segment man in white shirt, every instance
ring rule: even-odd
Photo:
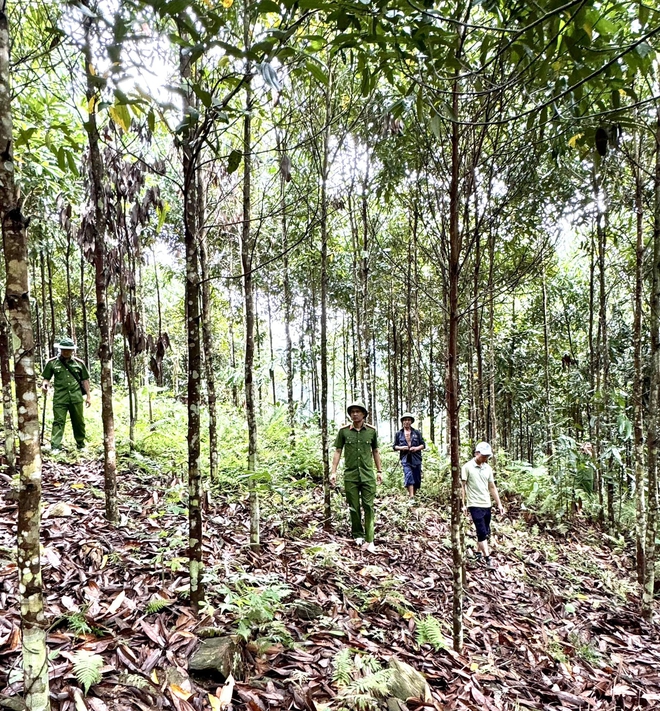
[[[477,561],[483,560],[488,568],[494,567],[489,556],[488,538],[490,534],[491,508],[491,494],[501,515],[504,511],[497,488],[494,482],[493,471],[487,460],[492,454],[491,446],[486,442],[480,442],[475,448],[475,456],[463,466],[461,472],[464,514],[470,513],[476,529],[478,545]]]

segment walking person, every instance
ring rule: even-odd
[[[334,443],[335,448],[330,475],[330,485],[335,486],[337,469],[343,450],[345,467],[344,476],[345,493],[350,512],[352,535],[357,545],[365,545],[367,551],[375,553],[374,536],[374,503],[377,485],[382,483],[382,470],[376,429],[365,421],[368,414],[367,408],[360,401],[349,405],[347,409],[351,422],[340,429]],[[374,463],[376,470],[374,474]]]
[[[464,514],[469,513],[476,529],[478,550],[476,556],[477,562],[483,561],[489,569],[494,567],[490,557],[488,542],[490,534],[491,512],[491,495],[495,502],[501,516],[504,511],[494,479],[492,468],[488,462],[489,457],[492,456],[492,449],[489,443],[481,442],[475,446],[474,458],[463,465],[461,473]]]
[[[421,487],[422,473],[422,452],[426,447],[422,434],[419,430],[411,428],[415,419],[412,413],[406,411],[401,417],[402,428],[395,434],[393,449],[399,452],[400,460],[404,475],[404,485],[409,495],[409,503],[414,503],[414,496]]]
[[[55,454],[60,453],[67,413],[70,418],[74,436],[78,449],[82,449],[85,445],[85,427],[83,401],[86,408],[91,405],[91,395],[88,371],[83,361],[74,357],[75,343],[69,338],[63,338],[58,345],[59,355],[46,363],[42,375],[43,380],[42,388],[45,392],[49,387],[52,378],[54,390],[53,399],[53,417],[51,439],[51,452]]]

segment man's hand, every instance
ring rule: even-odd
[[[42,389],[44,392],[48,390],[49,388],[49,381],[45,381],[45,379],[42,384]]]
[[[334,487],[336,484],[336,472],[331,472],[329,476],[329,480],[330,486]]]
[[[468,509],[466,505],[463,505],[462,509],[465,516],[468,516],[469,514],[469,513]]]
[[[498,511],[500,515],[504,515],[505,512],[504,509],[503,505],[501,503],[497,505]]]
[[[377,472],[376,478],[377,482],[378,485],[382,484],[383,479],[382,472]]]
[[[85,403],[85,407],[88,408],[91,406],[91,395],[89,394],[88,393],[86,399]]]

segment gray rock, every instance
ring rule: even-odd
[[[297,600],[290,605],[290,608],[297,618],[301,620],[310,621],[318,618],[323,615],[323,608],[315,602],[303,600]]]
[[[197,677],[209,677],[224,682],[231,675],[237,680],[244,680],[244,659],[242,649],[232,637],[215,637],[208,639],[204,639],[199,647],[190,658],[188,664],[189,673]]]
[[[389,664],[389,668],[391,672],[389,684],[389,689],[392,696],[398,699],[405,701],[409,698],[418,698],[427,701],[431,701],[431,695],[429,686],[424,676],[412,666],[402,661],[395,657],[391,657]]]

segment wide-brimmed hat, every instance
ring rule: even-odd
[[[76,346],[72,339],[67,337],[60,340],[58,346],[60,350],[75,350]]]
[[[361,402],[352,402],[354,403],[350,403],[347,407],[347,413],[350,417],[350,410],[354,408],[357,408],[362,410],[367,417],[368,413],[368,410],[365,405]]]
[[[409,412],[405,412],[401,415],[400,420],[402,421],[407,418],[411,419],[412,422],[415,422],[415,418],[413,414]]]
[[[486,442],[479,442],[475,448],[475,452],[487,456],[492,456],[493,452],[490,444]]]

